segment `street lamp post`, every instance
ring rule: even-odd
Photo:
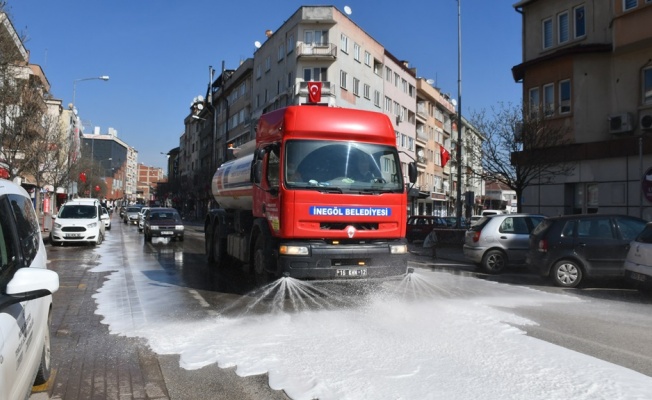
[[[77,121],[76,104],[76,88],[77,82],[84,81],[93,80],[97,80],[108,81],[110,76],[104,75],[97,77],[82,78],[73,80],[73,89],[72,102],[70,105],[70,132],[69,136],[70,150],[70,154],[73,155],[73,161],[75,156],[79,155],[80,149],[77,148],[75,144],[80,142],[81,136],[78,141],[74,139],[75,131],[75,126]],[[77,190],[72,188],[77,184],[75,182],[71,182],[69,186],[69,194]],[[70,157],[68,162],[70,167],[71,160]]]
[[[458,4],[458,106],[457,145],[456,159],[457,165],[457,192],[456,213],[457,217],[456,224],[457,228],[461,228],[462,208],[461,188],[462,184],[462,175],[461,177],[462,167],[461,163],[462,159],[461,153],[462,149],[462,109],[461,62],[461,4],[461,0],[457,0]]]
[[[76,106],[75,100],[76,96],[76,86],[77,82],[81,81],[94,80],[99,80],[108,81],[110,76],[104,75],[103,76],[86,78],[75,79],[73,82],[73,93],[72,100],[73,110]]]

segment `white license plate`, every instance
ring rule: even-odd
[[[336,276],[341,277],[359,277],[366,276],[367,274],[367,269],[365,268],[351,268],[347,269],[337,269],[336,272]]]
[[[67,236],[65,237],[69,238],[73,238],[82,237],[82,234],[78,233],[70,233],[65,235]]]
[[[631,272],[629,276],[633,279],[641,282],[645,282],[648,276],[634,272]]]
[[[164,235],[173,235],[173,232],[171,231],[162,231],[161,234]]]

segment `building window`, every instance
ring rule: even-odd
[[[354,60],[360,62],[360,46],[356,43],[354,43]]]
[[[260,79],[262,75],[262,66],[260,63],[256,68],[256,79]]]
[[[346,35],[342,34],[341,37],[341,43],[340,47],[342,52],[348,54],[348,38]]]
[[[380,107],[380,92],[377,90],[375,90],[374,93],[374,104],[376,107]]]
[[[554,84],[548,84],[543,86],[543,94],[544,116],[552,116],[554,113]]]
[[[386,81],[391,82],[392,80],[392,71],[389,67],[385,67],[385,77]]]
[[[637,7],[638,3],[638,0],[623,0],[623,7],[624,11],[626,11]]]
[[[535,118],[539,116],[540,104],[540,92],[538,87],[529,89],[529,109],[531,118]]]
[[[366,84],[364,84],[363,87],[363,94],[364,98],[369,99],[370,99],[370,85]]]
[[[287,40],[286,49],[287,47],[287,54],[289,54],[293,51],[295,44],[294,34],[292,33],[288,35]]]
[[[385,112],[388,112],[386,113],[391,114],[392,108],[392,100],[388,97],[386,95],[385,100]]]
[[[558,40],[560,44],[569,41],[569,16],[567,11],[558,15]]]
[[[365,51],[364,57],[364,61],[367,66],[371,66],[371,54],[369,52]]]
[[[304,31],[304,43],[307,45],[321,46],[325,45],[328,41],[328,31]]]
[[[304,81],[308,82],[309,81],[327,81],[327,69],[325,68],[305,68],[304,71]]]
[[[571,112],[571,84],[570,80],[564,80],[559,83],[559,94],[560,114],[565,114]]]
[[[643,70],[643,104],[652,104],[652,67],[648,67]]]
[[[395,87],[399,88],[400,79],[400,75],[398,73],[394,73],[394,83]]]
[[[265,60],[265,72],[269,71],[271,68],[271,57],[269,56],[267,56]]]
[[[543,46],[544,50],[545,49],[551,48],[553,41],[552,19],[545,19],[542,24]]]
[[[584,6],[579,6],[574,9],[574,37],[579,38],[585,36],[586,32],[585,19],[585,10]]]
[[[345,71],[341,70],[340,73],[340,87],[346,90],[347,88],[347,74]]]
[[[359,90],[360,80],[356,78],[353,78],[353,89],[352,87],[353,93],[354,95],[359,96]]]
[[[285,48],[283,44],[282,44],[278,47],[277,60],[278,61],[284,60],[283,59],[285,55]]]

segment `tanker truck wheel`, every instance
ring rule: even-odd
[[[218,227],[215,227],[209,240],[206,244],[207,249],[206,250],[210,261],[217,263],[219,266],[226,262],[227,258],[226,249],[226,241],[218,237]]]
[[[253,266],[253,271],[255,282],[257,286],[262,286],[272,281],[273,275],[267,271],[270,269],[270,261],[272,257],[265,251],[265,239],[261,234],[256,240],[254,251]]]

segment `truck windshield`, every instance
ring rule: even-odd
[[[400,172],[398,154],[395,148],[388,146],[355,142],[342,142],[307,140],[293,140],[286,143],[285,151],[284,180],[288,189],[340,189],[342,193],[347,192],[403,192],[403,178]]]

